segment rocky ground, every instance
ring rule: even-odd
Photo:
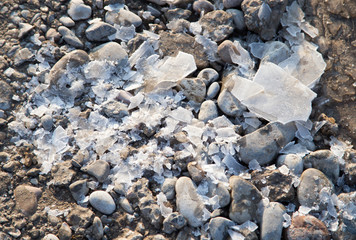
[[[356,153],[354,149],[356,138],[355,64],[356,60],[356,2],[351,0],[338,0],[328,1],[304,0],[298,1],[306,15],[305,19],[318,29],[318,36],[306,39],[317,44],[326,64],[325,72],[314,89],[317,93],[310,118],[313,123],[311,139],[295,138],[296,125],[275,123],[246,115],[246,110],[232,93],[227,80],[231,74],[228,66],[237,65],[230,48],[235,49],[230,40],[238,38],[246,42],[250,39],[271,40],[280,28],[279,19],[268,21],[268,26],[255,26],[252,17],[254,3],[262,9],[262,1],[223,1],[223,10],[217,10],[219,1],[206,1],[176,0],[170,6],[163,1],[106,0],[72,1],[23,0],[5,0],[0,3],[0,239],[228,239],[356,239],[356,205]],[[116,87],[111,82],[100,89],[88,82],[78,87],[60,77],[67,74],[67,64],[74,68],[91,64],[99,69],[82,73],[87,77],[110,79],[114,76],[124,76],[129,73],[116,72],[106,78],[100,61],[104,58],[124,67],[128,60],[143,43],[152,43],[152,50],[164,56],[177,56],[178,51],[189,53],[185,70],[190,71],[189,56],[193,56],[197,69],[192,69],[190,78],[181,79],[174,87],[173,95],[166,98],[144,99],[154,110],[142,107],[142,96],[135,90],[117,91],[116,101],[107,104],[98,97],[101,93],[108,94]],[[57,101],[44,87],[46,83],[61,98],[73,99],[73,107],[47,105],[53,114],[39,107],[39,101],[51,99]],[[276,12],[283,8],[275,2],[289,2],[268,0],[259,14],[265,17],[271,9]],[[212,41],[199,42],[194,37],[197,26],[190,23],[197,22],[207,31],[203,35]],[[130,11],[121,11],[121,16],[111,15],[113,4],[124,2]],[[306,153],[302,154],[295,149],[279,151],[293,140],[298,142]],[[153,81],[145,83],[143,94],[147,94],[159,86],[151,73]],[[125,34],[115,36],[114,42],[99,49],[94,48],[110,40],[121,25]],[[136,159],[145,171],[138,170],[132,165],[126,168],[125,164]],[[74,71],[69,79],[78,84],[83,76]],[[113,139],[102,125],[106,125],[119,141],[106,147]],[[170,121],[158,112],[163,108],[175,119]],[[79,137],[81,124],[93,131]],[[220,46],[213,55],[207,48],[214,46],[212,42]],[[56,165],[46,164],[46,156],[52,156]],[[122,161],[121,165],[110,159],[109,152]],[[169,124],[179,124],[178,130],[170,132]],[[216,161],[224,161],[223,170],[215,166]],[[124,174],[137,171],[139,179]],[[193,135],[201,130],[203,138],[198,140]],[[198,103],[200,111],[194,111],[195,105],[189,105],[191,101]],[[72,129],[73,136],[67,136],[63,129]],[[107,120],[114,119],[120,126],[110,125]],[[94,18],[106,19],[99,22],[87,22]],[[100,116],[93,114],[98,112],[91,104],[99,106]],[[195,148],[201,142],[209,148]],[[218,140],[219,134],[231,140]],[[141,34],[131,37],[132,29]],[[179,70],[166,78],[182,74]],[[251,119],[250,125],[243,124],[246,119]],[[77,118],[73,118],[76,108],[79,112]],[[156,35],[161,40],[154,46]],[[126,181],[134,183],[127,188]],[[158,34],[152,36],[144,30]],[[232,146],[239,146],[237,153]],[[321,128],[316,131],[318,122]]]

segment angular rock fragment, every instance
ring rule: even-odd
[[[216,42],[219,42],[225,39],[233,32],[234,28],[233,20],[232,16],[228,13],[222,10],[217,10],[208,13],[203,16],[199,21],[199,23],[202,27],[203,31],[203,36],[207,37]]]
[[[163,222],[163,231],[168,234],[174,233],[173,232],[181,229],[187,224],[187,220],[180,214],[177,212],[172,212]]]
[[[83,46],[83,44],[81,40],[77,37],[75,33],[66,27],[65,26],[61,26],[58,28],[58,32],[62,35],[64,41],[68,44],[76,48],[82,48]]]
[[[27,216],[31,216],[32,215],[36,212],[38,203],[38,199],[39,199],[42,193],[42,190],[38,188],[30,186],[23,185],[19,185],[14,191],[15,199],[16,203],[16,207]]]
[[[13,90],[11,86],[9,84],[2,80],[0,80],[0,109],[3,110],[7,110],[11,107],[11,103],[13,94]]]
[[[107,178],[109,176],[110,170],[110,166],[108,162],[102,160],[98,160],[81,169],[83,171],[84,171],[93,176],[100,182],[104,182]]]
[[[198,103],[204,102],[203,101],[206,95],[206,86],[204,82],[201,79],[197,78],[194,79],[190,78],[185,78],[177,82],[177,89],[183,92],[183,94],[188,98],[186,99],[194,101]]]
[[[291,226],[287,229],[286,233],[287,237],[288,240],[299,239],[313,239],[328,240],[330,239],[330,235],[324,223],[315,217],[311,215],[307,215],[305,216],[297,216],[292,218],[292,222]]]
[[[227,239],[229,235],[228,233],[228,229],[236,224],[232,221],[226,218],[222,217],[215,217],[217,218],[212,218],[209,223],[209,230],[213,240],[222,240]]]
[[[86,29],[85,34],[89,41],[107,41],[109,36],[116,33],[117,30],[114,27],[107,23],[103,22],[97,22],[92,24]]]
[[[95,216],[95,214],[90,209],[82,207],[78,205],[76,205],[70,212],[66,217],[66,221],[67,221],[69,225],[74,226],[86,228],[90,226]]]

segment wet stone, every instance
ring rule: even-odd
[[[198,75],[197,78],[202,79],[204,82],[206,86],[212,85],[211,84],[219,79],[219,74],[215,69],[211,68],[206,68],[202,70],[201,70]]]
[[[85,180],[79,180],[69,185],[69,188],[72,195],[75,200],[78,201],[82,200],[89,191],[89,189],[87,185],[87,181]]]
[[[170,234],[174,232],[175,231],[182,229],[187,224],[187,220],[180,214],[178,212],[174,212],[170,214],[169,214],[167,218],[163,221],[163,231],[168,234]]]
[[[109,36],[116,33],[117,30],[114,27],[107,23],[103,22],[97,22],[92,24],[86,29],[85,34],[89,41],[107,41]]]
[[[38,203],[38,200],[42,193],[41,189],[35,187],[23,185],[19,185],[14,191],[15,199],[17,208],[26,215],[28,216],[32,215],[36,212]]]
[[[152,195],[147,195],[147,196],[140,199],[139,202],[139,208],[144,218],[152,225],[156,228],[159,229],[161,228],[162,221],[162,217],[159,205],[158,204],[157,205],[155,200],[153,200]]]
[[[82,48],[83,46],[83,44],[81,40],[77,37],[75,33],[66,27],[65,26],[61,26],[58,28],[58,32],[62,35],[64,41],[68,44],[76,48]]]
[[[234,28],[233,19],[231,15],[226,12],[222,10],[217,10],[208,13],[203,16],[199,21],[199,22],[203,29],[203,34],[206,38],[207,37],[216,42],[219,42],[225,39],[233,32]]]
[[[66,219],[69,225],[74,226],[85,228],[86,228],[90,225],[91,225],[95,215],[94,214],[90,209],[86,208],[76,205],[74,209],[73,208],[67,216]]]
[[[134,211],[131,205],[127,199],[128,198],[122,197],[119,200],[119,204],[122,209],[126,212],[130,214],[133,214],[134,212]]]
[[[215,118],[218,117],[218,111],[217,107],[214,102],[215,101],[209,100],[205,101],[204,101],[201,106],[198,117],[199,120],[206,122]]]
[[[26,23],[20,23],[19,26],[20,30],[18,36],[19,39],[21,39],[29,34],[29,33],[34,27],[33,25]]]
[[[89,201],[92,206],[97,210],[102,213],[108,215],[112,214],[116,209],[116,206],[114,201],[110,194],[104,191],[99,190],[90,194]]]
[[[223,5],[226,9],[231,8],[236,8],[240,6],[243,1],[244,0],[223,0]]]
[[[239,54],[239,53],[236,47],[233,43],[233,42],[229,40],[225,40],[219,45],[218,50],[218,54],[221,59],[222,60],[227,63],[232,64],[234,64],[231,57],[232,52],[234,54]]]
[[[45,130],[50,131],[52,129],[53,125],[53,120],[51,116],[49,115],[45,115],[41,117],[41,124],[42,126]]]
[[[212,218],[209,223],[209,227],[212,240],[222,240],[227,239],[229,235],[227,230],[231,227],[235,225],[236,224],[232,221],[226,218],[222,217],[215,217],[217,218]]]
[[[132,12],[124,9],[121,9],[118,14],[117,21],[118,19],[117,23],[121,25],[131,25],[131,24],[135,26],[135,27],[139,27],[142,23],[142,19],[138,16]]]
[[[49,28],[46,33],[46,39],[48,39],[48,40],[56,42],[60,40],[61,36],[61,35],[57,30],[53,28]]]
[[[233,176],[229,179],[229,183],[231,190],[231,197],[232,201],[230,206],[229,215],[230,219],[234,221],[239,224],[241,224],[249,220],[252,221],[258,221],[258,215],[257,211],[259,204],[262,199],[262,195],[256,187],[251,183],[238,176]]]
[[[313,216],[309,215],[305,215],[307,216],[297,216],[292,218],[292,222],[290,227],[287,229],[286,234],[288,240],[301,239],[313,239],[328,240],[330,239],[330,235],[324,223],[322,222],[318,219]]]
[[[187,169],[189,173],[191,178],[193,181],[198,183],[199,182],[204,178],[204,172],[201,168],[200,165],[196,162],[189,162],[187,166]]]
[[[226,207],[230,202],[231,198],[230,197],[230,193],[227,187],[227,186],[220,182],[217,184],[211,182],[210,184],[209,182],[209,190],[207,196],[211,197],[218,196],[218,201],[220,208]]]
[[[282,203],[275,202],[270,202],[268,206],[264,209],[262,216],[261,229],[261,239],[264,240],[277,239],[281,239],[282,235],[283,223],[284,219],[283,216],[286,212],[286,210]]]
[[[84,166],[81,170],[93,176],[100,182],[104,182],[107,178],[109,176],[110,170],[110,166],[108,162],[102,160],[98,160],[94,162],[85,167]]]

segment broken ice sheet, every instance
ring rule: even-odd
[[[258,84],[265,89],[259,93],[242,100],[238,99],[249,108],[249,110],[264,118],[269,121],[278,121],[282,123],[287,123],[291,121],[301,120],[305,121],[308,119],[311,112],[311,102],[316,96],[316,94],[298,80],[290,75],[281,68],[273,63],[266,62],[262,63],[254,78],[253,84],[251,84],[251,88],[257,88]],[[245,86],[248,90],[248,85]]]
[[[238,54],[232,49],[229,49],[229,52],[232,62],[240,66],[244,71],[244,72],[248,72],[250,70],[254,68],[254,61],[252,60],[248,51],[242,47],[239,41],[234,41],[234,44],[237,50]]]
[[[283,61],[289,57],[290,57],[290,51],[289,47],[285,44],[279,41],[272,41],[264,43],[259,42],[255,42],[250,44],[249,45],[252,55],[264,61],[272,62],[273,63],[278,64]]]

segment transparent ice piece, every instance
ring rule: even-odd
[[[187,124],[191,123],[191,122],[193,118],[194,117],[192,112],[184,108],[180,107],[178,107],[178,108],[172,111],[171,110],[170,116],[175,119],[182,122],[189,123]]]
[[[130,98],[130,103],[128,107],[128,110],[134,109],[135,108],[141,104],[144,98],[144,95],[142,93],[138,93],[138,94]]]

